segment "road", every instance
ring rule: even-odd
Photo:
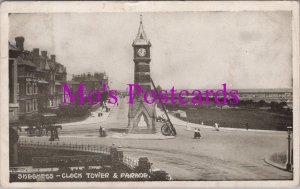
[[[115,106],[105,121],[98,124],[92,124],[71,126],[63,127],[63,131],[59,141],[62,143],[76,143],[98,145],[96,144],[110,145],[114,144],[120,147],[127,155],[138,158],[146,155],[155,167],[166,170],[176,180],[263,180],[286,179],[292,179],[292,173],[281,170],[265,163],[263,158],[275,152],[281,152],[286,151],[287,147],[286,133],[282,132],[270,132],[248,131],[219,129],[221,131],[214,131],[214,129],[209,127],[201,128],[201,132],[202,138],[198,140],[193,139],[193,129],[190,131],[186,131],[184,126],[176,125],[176,129],[178,134],[174,139],[161,140],[125,139],[118,139],[109,137],[103,138],[99,138],[96,130],[100,124],[108,129],[125,128],[127,124],[128,105],[125,99],[121,99],[119,106]],[[42,141],[49,140],[45,137],[35,137],[31,138],[23,137],[27,140]]]

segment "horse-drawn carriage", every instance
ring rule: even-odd
[[[57,116],[56,114],[47,113],[43,114],[38,114],[34,116],[27,120],[28,129],[27,127],[25,130],[27,132],[27,136],[31,137],[34,136],[48,136],[49,130],[51,134],[51,138],[53,138],[52,135],[54,132],[54,135],[57,135],[57,137],[53,137],[58,139],[58,135],[57,130],[58,128],[62,129],[62,126],[60,125],[56,125],[57,121]]]

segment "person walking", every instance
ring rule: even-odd
[[[104,126],[102,129],[102,137],[106,137],[106,132]]]
[[[215,130],[218,131],[219,131],[219,124],[217,123],[215,123]]]
[[[198,135],[198,133],[197,135],[198,131],[196,127],[194,130],[194,139],[197,139]]]
[[[102,126],[100,126],[99,131],[99,136],[102,137],[103,133],[102,135],[103,129],[102,131]]]
[[[186,130],[189,131],[191,130],[191,128],[188,121],[185,123],[187,123],[186,126]]]
[[[200,127],[199,129],[198,127],[198,139],[202,138],[201,137]]]

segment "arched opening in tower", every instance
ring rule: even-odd
[[[144,112],[143,112],[139,115],[138,122],[138,127],[141,128],[147,128],[149,124],[148,123],[148,119]]]

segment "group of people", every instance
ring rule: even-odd
[[[106,132],[104,127],[100,126],[99,131],[99,136],[102,137],[106,137]]]
[[[199,139],[203,136],[201,136],[200,128],[195,128],[194,131],[194,139]],[[216,122],[214,126],[215,130],[215,131],[219,131],[219,124],[217,123]],[[188,132],[191,128],[189,124],[187,122],[186,129]],[[203,126],[203,121],[202,124]]]

